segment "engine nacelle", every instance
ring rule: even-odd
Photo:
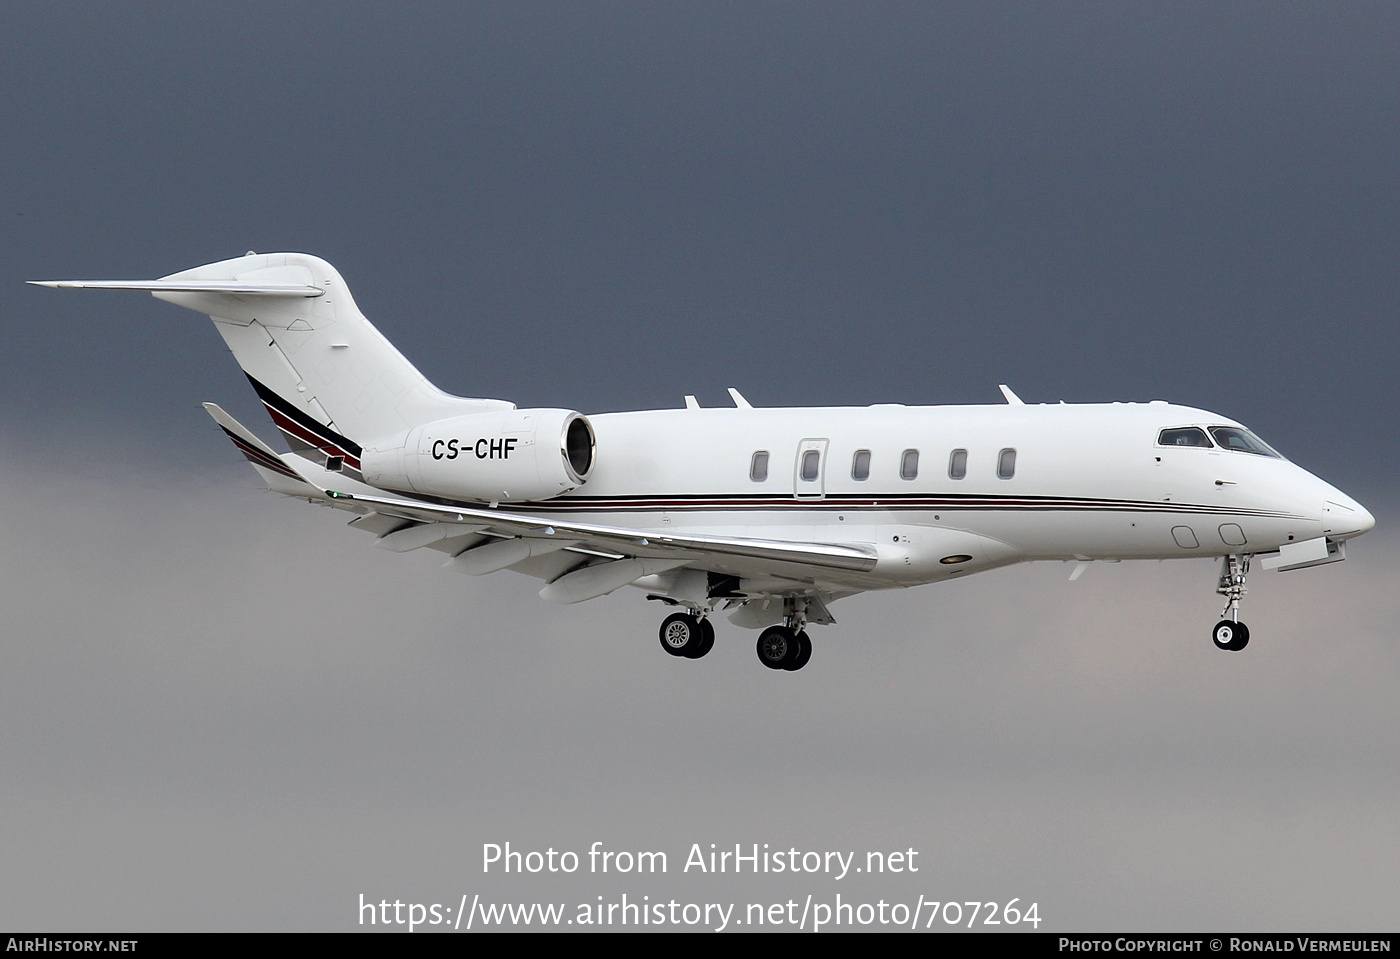
[[[451,499],[490,502],[518,502],[548,499],[583,485],[594,466],[596,443],[590,422],[578,412],[558,409],[528,409],[470,414],[439,420],[366,446],[361,459],[363,476],[372,485]]]

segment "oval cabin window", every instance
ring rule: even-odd
[[[948,475],[950,479],[960,480],[965,478],[967,470],[967,449],[956,449],[950,454]]]
[[[999,455],[997,475],[1002,479],[1009,479],[1015,476],[1016,460],[1016,449],[1002,449]]]
[[[852,466],[852,479],[859,481],[864,481],[868,479],[870,471],[871,454],[869,450],[859,450],[854,454]]]
[[[903,480],[913,480],[917,478],[918,472],[919,451],[916,449],[907,449],[902,455],[901,462],[900,475]]]

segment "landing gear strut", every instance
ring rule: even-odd
[[[668,653],[674,656],[695,659],[701,658],[709,652],[714,643],[714,628],[707,618],[701,618],[689,613],[675,613],[665,619],[661,626],[659,636],[662,648]]]
[[[1246,591],[1245,586],[1251,558],[1249,553],[1223,557],[1217,592],[1226,597],[1227,603],[1221,615],[1225,617],[1215,626],[1212,634],[1213,642],[1218,649],[1229,651],[1243,650],[1250,640],[1248,626],[1239,621],[1239,609],[1242,597]]]

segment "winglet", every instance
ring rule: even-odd
[[[254,467],[274,491],[297,496],[321,496],[324,492],[308,482],[298,473],[286,464],[280,455],[220,407],[212,403],[203,403],[204,408]]]
[[[239,444],[248,446],[266,457],[280,462],[280,458],[276,452],[224,410],[216,404],[206,402],[201,405],[222,429]]]
[[[1005,384],[1000,384],[999,388],[1003,395],[1009,405],[1025,405],[1023,401]]]
[[[736,408],[741,409],[753,409],[752,405],[744,398],[736,388],[729,387],[728,392],[735,404]]]

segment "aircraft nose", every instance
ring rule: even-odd
[[[1346,496],[1338,496],[1325,499],[1322,515],[1327,535],[1336,540],[1360,535],[1372,529],[1375,524],[1374,516],[1358,503]]]

